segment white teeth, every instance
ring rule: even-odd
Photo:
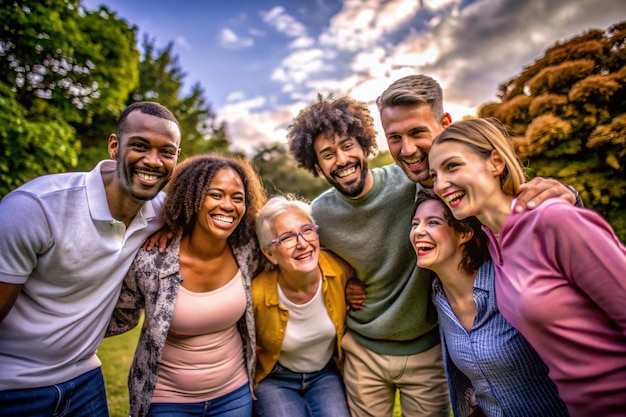
[[[465,194],[464,192],[460,191],[459,191],[445,197],[445,199],[446,203],[451,204],[452,204],[458,199],[462,198]]]
[[[411,160],[407,159],[402,160],[408,165],[412,165],[420,163],[425,159],[424,156],[421,156],[419,157]]]
[[[234,218],[221,215],[214,215],[216,216],[212,216],[214,220],[226,223],[231,224],[234,222]]]
[[[160,178],[160,176],[158,175],[154,175],[141,172],[137,172],[137,176],[138,176],[143,179],[150,181],[156,180]]]
[[[353,166],[346,169],[338,171],[337,174],[338,177],[341,178],[348,176],[356,172],[356,168],[357,167]]]
[[[416,248],[420,251],[426,251],[431,250],[435,248],[435,245],[429,244],[425,244],[421,243],[418,245],[416,245]]]
[[[310,252],[307,252],[307,253],[297,257],[295,259],[300,261],[301,260],[309,259],[312,256]]]

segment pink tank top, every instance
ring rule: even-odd
[[[229,393],[248,382],[241,337],[236,324],[245,312],[246,298],[240,271],[232,280],[222,287],[212,291],[203,293],[194,293],[180,286],[169,331],[161,360],[161,365],[152,402],[178,402],[185,403],[207,401]]]

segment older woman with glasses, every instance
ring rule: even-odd
[[[272,197],[259,213],[256,228],[258,238],[263,252],[271,264],[270,270],[257,275],[252,281],[252,297],[257,333],[257,363],[254,383],[256,400],[253,407],[260,417],[349,417],[343,382],[339,369],[342,358],[341,344],[346,308],[344,290],[348,279],[354,275],[353,269],[344,261],[332,253],[320,251],[318,229],[308,204],[291,198]]]

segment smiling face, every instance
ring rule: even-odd
[[[175,167],[179,152],[180,136],[180,131],[177,125],[172,121],[144,113],[139,110],[134,110],[128,116],[123,130],[120,135],[112,134],[109,139],[109,155],[117,161],[115,178],[121,188],[137,200],[149,200],[155,197],[158,193],[168,182]]]
[[[418,206],[413,218],[410,234],[410,239],[417,256],[418,267],[430,269],[434,271],[450,270],[458,267],[463,257],[462,245],[468,240],[468,235],[457,233],[445,218],[445,210],[442,202],[435,200],[426,200]]]
[[[323,175],[327,181],[341,193],[350,198],[359,198],[366,194],[371,188],[373,184],[373,179],[368,167],[367,156],[357,140],[355,138],[347,137],[342,138],[338,136],[331,138],[320,134],[314,141],[314,148],[318,163],[317,162],[316,169],[319,175]]]
[[[434,181],[434,190],[450,208],[455,218],[462,219],[473,216],[483,219],[485,210],[490,202],[499,201],[504,194],[501,190],[499,176],[504,168],[503,163],[495,151],[487,158],[472,150],[468,145],[455,141],[444,141],[433,145],[429,155],[430,171]]]
[[[318,238],[308,243],[302,236],[298,236],[296,246],[289,249],[278,243],[272,243],[270,246],[262,248],[265,255],[272,263],[277,264],[282,272],[287,275],[291,273],[306,274],[317,270],[320,250]],[[299,233],[304,228],[312,226],[311,220],[303,213],[298,210],[293,210],[276,217],[271,228],[275,239],[290,233]]]
[[[197,215],[194,231],[200,230],[219,239],[227,239],[234,231],[241,221],[246,211],[245,196],[245,190],[243,182],[240,176],[233,170],[229,168],[224,168],[217,171],[210,183],[208,191],[201,208]]]
[[[381,120],[390,153],[395,161],[403,170],[409,179],[427,186],[431,186],[429,170],[428,154],[434,137],[442,131],[450,122],[449,116],[445,114],[440,121],[436,119],[428,103],[417,103],[413,104],[385,107],[381,112]]]

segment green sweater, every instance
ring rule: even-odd
[[[333,188],[326,191],[312,202],[313,215],[320,227],[320,240],[323,247],[336,253],[352,265],[358,276],[366,285],[367,297],[363,310],[349,311],[346,319],[346,327],[360,344],[377,353],[398,356],[415,354],[428,350],[439,343],[436,311],[431,301],[430,294],[433,273],[417,267],[415,253],[409,239],[413,206],[416,187],[395,164],[372,170],[374,181],[373,188],[362,198],[355,200],[347,198]]]

